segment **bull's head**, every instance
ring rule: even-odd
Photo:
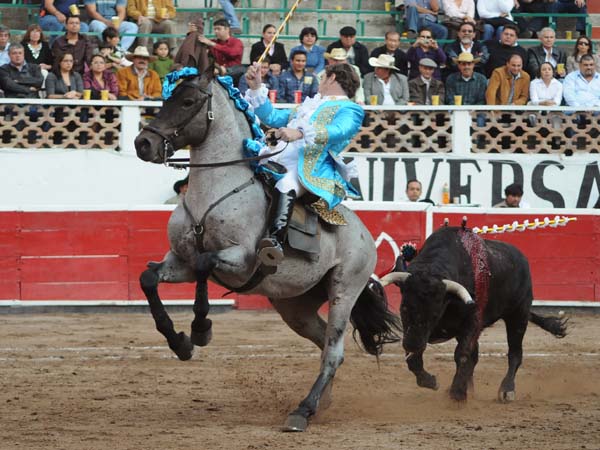
[[[408,355],[415,353],[422,353],[425,349],[432,332],[442,316],[447,305],[447,294],[454,294],[466,304],[474,303],[468,291],[460,284],[450,280],[440,279],[426,273],[418,273],[412,274],[404,272],[393,272],[382,278],[381,282],[384,286],[391,283],[399,283],[402,294],[402,301],[400,311],[404,333],[403,346]]]

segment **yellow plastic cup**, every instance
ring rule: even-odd
[[[80,14],[80,12],[78,6],[75,4],[73,4],[69,6],[69,9],[71,16],[79,16]]]
[[[90,100],[91,98],[91,90],[89,89],[84,89],[83,92],[83,99],[86,100]]]
[[[391,10],[391,2],[387,1],[384,5],[385,5],[385,10],[386,12],[390,12]]]
[[[113,16],[111,19],[112,25],[113,23],[114,28],[119,29],[120,23],[120,18],[117,16]]]
[[[573,36],[573,34],[571,30],[567,30],[569,31],[566,31],[566,39],[568,40],[572,40]]]
[[[335,10],[340,11],[342,10],[342,6],[338,5],[336,7],[335,5]]]
[[[109,98],[109,91],[107,90],[101,90],[101,100],[108,100]]]
[[[462,95],[455,95],[454,98],[454,104],[458,106],[462,105]]]
[[[564,72],[565,70],[565,64],[563,63],[558,63],[556,68],[557,72]]]
[[[370,95],[369,101],[371,106],[377,105],[378,103],[378,96],[376,95]]]
[[[168,9],[165,7],[164,7],[160,9],[160,17],[164,19],[164,18],[168,18]]]
[[[439,95],[432,95],[431,97],[431,101],[432,105],[436,106],[440,104],[440,99]]]

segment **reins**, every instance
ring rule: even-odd
[[[279,154],[285,150],[285,148],[275,152],[252,157],[213,163],[205,163],[199,164],[193,163],[189,163],[190,159],[188,158],[168,158],[165,165],[179,169],[188,168],[202,168],[223,167],[237,164],[263,160]]]

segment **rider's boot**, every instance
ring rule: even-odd
[[[276,197],[274,200],[276,208],[272,223],[270,224],[269,233],[269,237],[261,240],[258,249],[258,257],[262,264],[269,266],[276,266],[282,261],[284,256],[283,249],[283,243],[286,236],[288,227],[293,211],[294,202],[296,198],[296,193],[293,189],[286,193],[282,193],[275,189],[273,193]]]

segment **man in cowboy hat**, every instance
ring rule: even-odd
[[[409,83],[410,101],[418,105],[432,105],[432,96],[439,96],[439,104],[443,104],[445,97],[445,89],[443,83],[433,77],[434,70],[438,67],[435,61],[429,58],[424,58],[419,61],[419,71],[420,75],[410,80]]]
[[[460,72],[454,72],[448,76],[445,87],[446,89],[446,99],[445,103],[451,105],[455,105],[455,96],[461,96],[461,104],[466,105],[482,105],[486,104],[485,93],[487,86],[487,78],[482,74],[474,71],[475,64],[480,61],[478,58],[474,58],[472,53],[463,52],[457,57],[452,60],[457,66]]]
[[[117,78],[119,89],[119,98],[134,100],[156,99],[161,97],[161,85],[159,76],[155,71],[148,68],[148,62],[156,60],[155,56],[150,55],[146,47],[142,46],[138,46],[133,53],[127,55],[126,58],[134,63],[133,65],[120,69],[117,73]]]
[[[327,59],[328,65],[333,65],[338,64],[347,63],[347,51],[343,48],[335,48],[328,52],[324,52],[324,58]],[[363,105],[365,104],[365,99],[362,80],[358,66],[352,64],[348,64],[353,68],[359,79],[360,85],[356,92],[355,96],[350,99],[357,103]],[[325,68],[316,75],[317,80],[320,80],[325,72]]]
[[[408,79],[405,75],[401,74],[395,64],[395,58],[387,54],[380,54],[377,58],[371,57],[368,62],[374,68],[374,72],[367,73],[364,78],[364,83],[365,97],[371,104],[384,105],[403,105],[407,104],[409,97]]]
[[[164,204],[179,204],[182,202],[186,192],[187,192],[189,180],[189,175],[183,179],[176,181],[173,186],[173,190],[175,191],[176,195],[168,199]]]

